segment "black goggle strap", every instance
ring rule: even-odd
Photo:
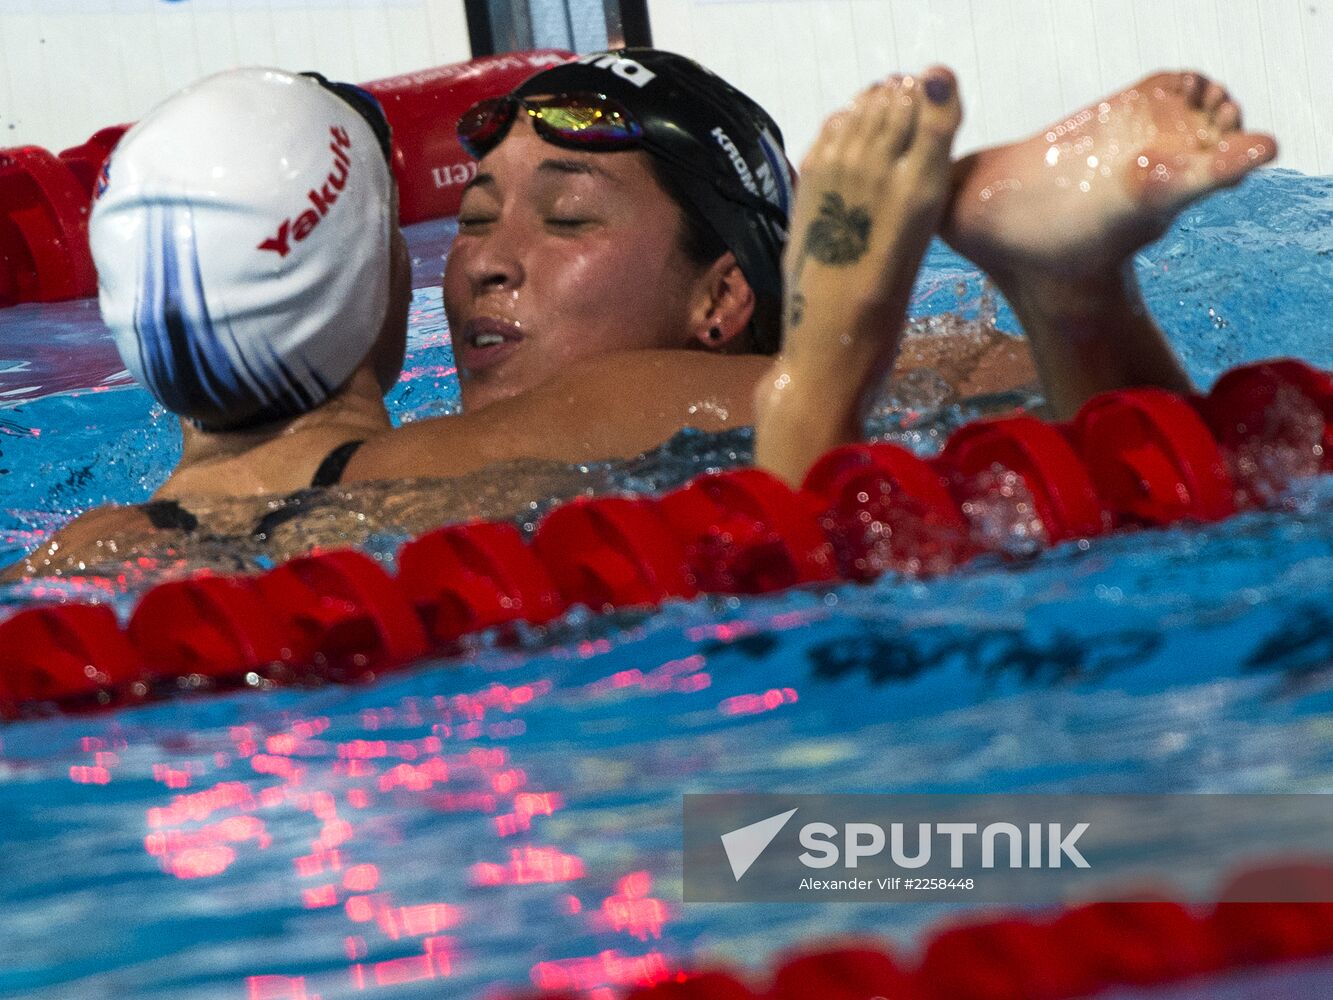
[[[307,71],[300,74],[314,80],[321,86],[342,100],[363,118],[372,131],[387,163],[392,163],[392,144],[391,129],[379,100],[367,90],[354,84],[329,80],[318,72]]]

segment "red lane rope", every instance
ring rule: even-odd
[[[798,492],[755,468],[706,475],[663,497],[578,499],[555,509],[541,521],[530,545],[510,523],[482,522],[444,527],[405,545],[395,577],[359,550],[335,550],[297,558],[259,576],[199,576],[156,586],[141,597],[126,627],[105,607],[75,603],[31,607],[0,623],[0,717],[52,706],[72,710],[134,702],[172,688],[262,686],[305,679],[353,679],[396,668],[431,654],[446,655],[469,633],[522,621],[540,625],[579,603],[600,611],[710,593],[759,594],[798,585],[869,579],[887,570],[934,574],[1007,544],[1004,534],[977,530],[997,502],[1018,513],[1028,538],[1055,543],[1127,527],[1215,521],[1273,496],[1291,477],[1333,470],[1333,377],[1299,362],[1278,360],[1229,372],[1208,397],[1187,401],[1153,389],[1114,392],[1092,399],[1068,425],[1047,424],[1025,415],[983,420],[958,429],[937,459],[925,460],[891,444],[847,445],[822,457]]]
[[[865,1000],[1073,1000],[1114,988],[1148,988],[1333,955],[1333,902],[1274,903],[1249,902],[1263,885],[1301,884],[1311,888],[1303,897],[1333,899],[1333,866],[1289,865],[1249,871],[1233,879],[1212,907],[1198,908],[1171,901],[1087,903],[1037,915],[1022,913],[950,921],[925,935],[917,960],[907,960],[880,943],[845,943],[801,950],[778,960],[758,983],[726,970],[653,970],[654,982],[616,992],[629,1000]],[[548,991],[531,995],[547,1000],[579,1000],[583,993]]]

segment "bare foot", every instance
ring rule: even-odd
[[[849,108],[830,116],[802,165],[783,277],[789,300],[784,343],[796,344],[822,336],[834,316],[845,315],[847,302],[904,310],[921,260],[941,216],[950,185],[949,157],[952,139],[962,118],[955,79],[948,70],[938,66],[919,78],[893,77],[864,91]],[[807,316],[817,301],[821,306],[817,333],[807,333]]]
[[[955,169],[956,195],[943,236],[954,248],[1000,279],[1032,272],[1077,277],[1117,265],[1136,249],[1161,235],[1182,207],[1215,190],[1235,184],[1249,172],[1276,157],[1277,143],[1270,135],[1242,131],[1240,109],[1221,86],[1198,73],[1160,73],[1079,112],[1026,141],[983,151],[961,160]]]
[[[962,116],[955,79],[948,69],[934,68],[918,78],[894,77],[863,92],[849,108],[829,118],[803,165],[783,274],[787,298],[782,354],[758,396],[757,463],[797,483],[811,463],[828,447],[860,438],[863,413],[891,367],[897,351],[912,286],[929,241],[942,216],[950,189],[950,148]]]

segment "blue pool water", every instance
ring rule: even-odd
[[[792,943],[852,933],[894,941],[903,952],[949,913],[939,906],[681,904],[680,809],[683,792],[1333,792],[1333,481],[1298,483],[1278,508],[1216,525],[1119,535],[1013,562],[983,562],[951,576],[672,604],[657,613],[598,618],[578,614],[515,648],[480,639],[464,658],[424,664],[366,685],[177,699],[108,715],[31,721],[0,727],[0,996],[245,998],[466,996],[536,984],[598,989],[651,969],[707,959],[759,970]],[[1193,210],[1137,261],[1147,296],[1200,385],[1245,360],[1289,353],[1333,367],[1327,305],[1333,281],[1333,181],[1272,171]],[[75,509],[146,496],[175,458],[172,428],[122,376],[87,303],[0,313],[0,399],[20,400],[0,416],[0,561],[18,554]],[[438,293],[421,282],[407,377],[390,401],[404,420],[445,411],[457,397]],[[659,484],[746,453],[747,434],[706,442],[690,436],[618,473],[629,484]],[[1152,994],[1169,998],[1333,996],[1333,967],[1311,967]],[[982,312],[976,273],[937,247],[919,284],[913,313]],[[903,438],[924,449],[965,411],[904,421]],[[438,224],[412,234],[424,275],[449,236]],[[22,605],[32,591],[14,586],[0,603]]]

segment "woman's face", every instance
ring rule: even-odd
[[[451,249],[444,277],[444,301],[462,383],[463,405],[468,412],[536,386],[590,356],[626,349],[683,347],[692,341],[691,310],[706,269],[689,262],[681,248],[682,212],[655,180],[645,152],[585,153],[554,146],[538,137],[522,113],[505,139],[480,162],[478,174],[465,191],[459,215],[459,234]]]

